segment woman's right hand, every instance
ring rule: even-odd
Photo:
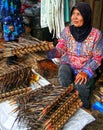
[[[49,50],[52,50],[54,47],[53,42],[48,42]]]

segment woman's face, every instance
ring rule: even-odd
[[[78,11],[80,10],[74,9],[72,13],[71,20],[74,26],[77,27],[81,27],[84,23],[83,17],[82,16],[80,12]]]

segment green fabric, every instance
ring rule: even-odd
[[[64,21],[66,22],[70,22],[70,0],[64,0]]]

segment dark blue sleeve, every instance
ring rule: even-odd
[[[47,57],[48,59],[52,59],[55,58],[56,54],[56,48],[55,48],[52,50],[47,51]]]

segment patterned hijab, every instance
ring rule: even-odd
[[[72,14],[74,9],[80,10],[79,11],[81,14],[84,20],[84,22],[83,26],[79,27],[75,27],[74,25],[71,25],[70,28],[71,33],[75,39],[76,41],[81,42],[85,40],[91,31],[92,28],[91,23],[91,7],[89,6],[90,5],[84,2],[80,2],[78,3],[74,6],[73,7],[71,11],[71,16]]]

